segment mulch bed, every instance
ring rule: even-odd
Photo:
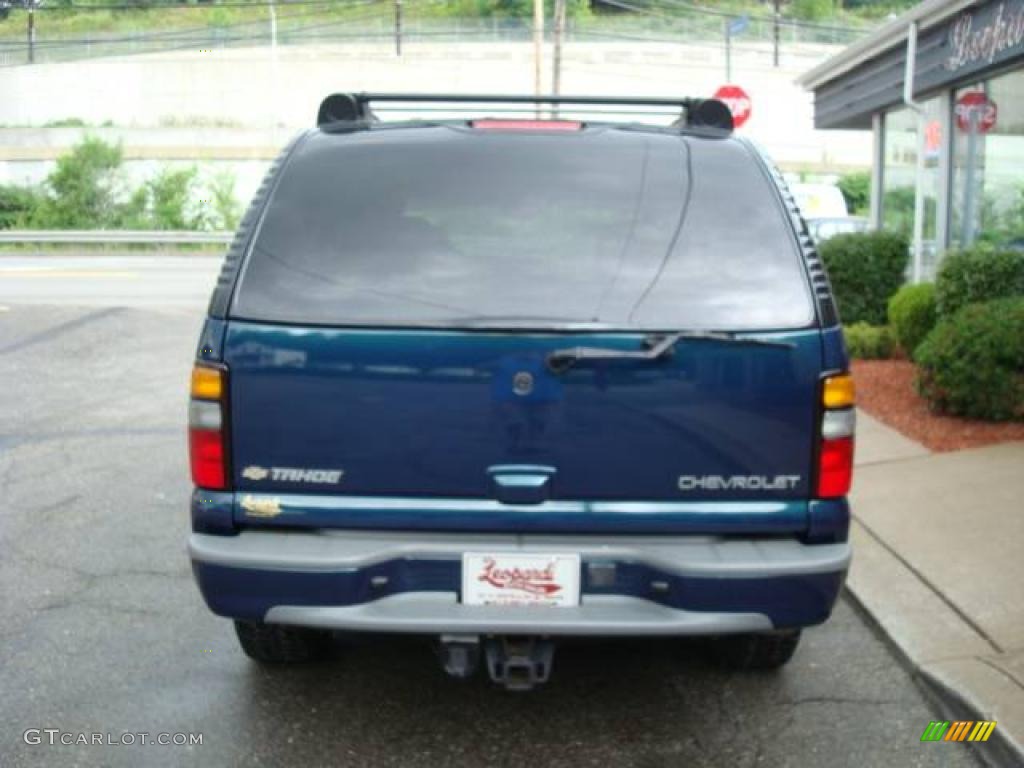
[[[938,415],[931,412],[925,400],[918,395],[914,386],[916,372],[914,364],[905,360],[856,360],[851,363],[856,387],[857,404],[871,415],[910,438],[923,444],[932,451],[945,452],[1016,440],[1024,440],[1024,422],[990,423]]]

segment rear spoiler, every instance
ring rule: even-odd
[[[527,112],[521,105],[528,105],[538,110],[542,107],[572,106],[574,112],[585,112],[601,114],[653,114],[677,116],[673,125],[677,127],[711,129],[717,132],[731,133],[733,129],[732,114],[726,105],[719,100],[686,97],[682,98],[651,98],[539,95],[447,94],[360,93],[335,93],[328,96],[321,102],[317,117],[317,127],[341,123],[370,122],[378,119],[371,108],[373,104],[399,104],[402,112],[471,112],[479,116],[494,104],[499,112]],[[629,110],[616,110],[615,107],[629,107]],[[520,108],[510,108],[511,104]]]

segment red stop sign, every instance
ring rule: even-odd
[[[713,98],[720,100],[727,106],[732,114],[735,128],[739,128],[750,118],[752,111],[752,102],[747,93],[739,85],[723,85],[714,93]]]
[[[962,131],[969,132],[973,128],[980,133],[987,133],[996,125],[997,117],[997,105],[982,92],[976,91],[966,93],[958,99],[955,105],[955,114],[958,127]]]

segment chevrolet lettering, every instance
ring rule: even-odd
[[[717,475],[693,476],[683,475],[678,478],[678,486],[681,491],[689,491],[697,489],[714,490],[784,490],[796,488],[801,479],[799,475],[780,475],[772,477],[735,475],[726,477]]]

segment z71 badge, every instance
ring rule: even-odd
[[[245,466],[241,474],[243,478],[255,481],[265,480],[269,477],[272,481],[300,483],[323,484],[339,484],[344,474],[344,470],[338,469],[321,469],[278,467],[267,468],[255,465]]]

